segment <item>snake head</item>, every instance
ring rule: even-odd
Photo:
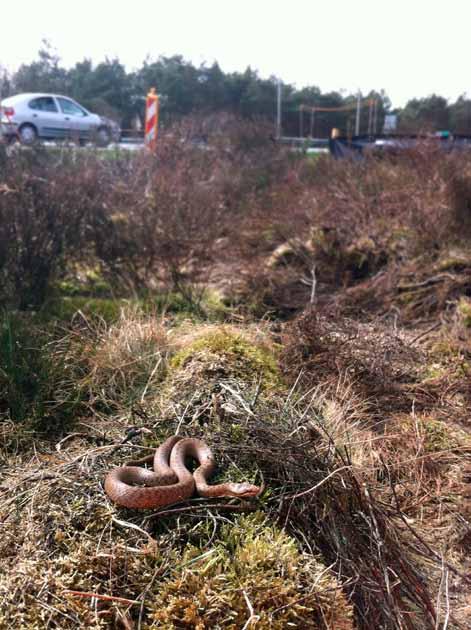
[[[246,498],[255,497],[260,494],[261,488],[252,484],[245,482],[241,483],[228,483],[228,495],[240,498]]]

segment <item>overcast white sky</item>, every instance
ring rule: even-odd
[[[224,71],[242,71],[249,65],[263,77],[274,75],[297,86],[317,85],[324,91],[344,88],[350,91],[384,88],[396,106],[402,105],[410,98],[424,96],[434,92],[454,100],[460,93],[471,92],[470,50],[471,46],[471,0],[136,0],[132,1],[84,0],[77,2],[24,0],[14,5],[5,1],[1,18],[7,22],[0,31],[0,64],[12,69],[35,58],[43,37],[51,42],[67,67],[88,56],[96,63],[107,57],[119,57],[129,70],[140,66],[146,56],[180,54],[195,63],[218,61]]]

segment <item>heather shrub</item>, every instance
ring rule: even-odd
[[[252,310],[258,314],[271,313],[286,317],[309,303],[326,303],[328,296],[347,288],[365,285],[364,297],[370,305],[397,302],[412,275],[423,273],[424,288],[437,271],[444,271],[441,260],[449,258],[447,252],[467,249],[471,205],[469,191],[470,156],[464,152],[446,152],[432,143],[425,143],[416,148],[396,155],[368,156],[361,161],[333,160],[329,156],[322,157],[313,165],[307,161],[292,162],[286,174],[254,203],[238,233],[248,272],[239,291],[242,300],[254,302]],[[431,296],[429,312],[443,308],[444,303],[460,291],[469,291],[469,283],[455,281],[450,275],[443,274],[439,279],[454,286],[442,295]],[[358,312],[360,296],[343,292],[343,302],[350,301],[354,312]]]
[[[68,273],[80,264],[82,269],[98,270],[106,284],[108,293],[123,296],[135,295],[145,290],[175,292],[197,312],[204,297],[203,272],[211,263],[215,245],[221,237],[232,238],[238,234],[241,217],[251,213],[259,195],[265,196],[289,165],[286,154],[271,141],[265,126],[254,123],[243,123],[229,116],[222,116],[206,123],[189,118],[160,136],[157,154],[104,154],[37,147],[31,150],[1,151],[0,162],[3,166],[0,177],[0,302],[23,310],[39,308],[51,292],[51,287],[65,286]],[[200,145],[193,140],[198,132],[208,139],[207,144]]]
[[[47,295],[51,281],[60,275],[66,264],[76,256],[83,256],[87,246],[87,232],[88,218],[102,202],[104,192],[101,180],[100,164],[94,156],[78,157],[69,152],[49,153],[39,146],[33,150],[19,151],[11,155],[4,165],[0,182],[0,302],[23,310],[40,308]]]

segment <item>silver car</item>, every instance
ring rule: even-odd
[[[24,144],[29,145],[34,144],[38,138],[52,140],[59,140],[70,139],[83,144],[91,140],[99,146],[106,146],[113,140],[119,140],[120,127],[111,121],[90,112],[70,98],[61,95],[37,93],[27,93],[8,97],[0,103],[0,134],[8,141],[17,138]]]

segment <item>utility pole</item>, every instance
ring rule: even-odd
[[[314,120],[315,108],[313,107],[311,108],[310,125],[310,134],[309,134],[311,139],[313,138],[314,124]]]
[[[372,135],[373,117],[373,100],[369,99],[368,121],[368,135],[370,136]]]
[[[281,123],[282,117],[282,85],[281,80],[278,80],[277,85],[277,103],[276,116],[275,133],[276,139],[280,140],[282,133]]]
[[[360,91],[358,92],[357,101],[356,115],[355,130],[355,136],[359,136],[360,132],[360,119],[361,99],[361,93]]]

